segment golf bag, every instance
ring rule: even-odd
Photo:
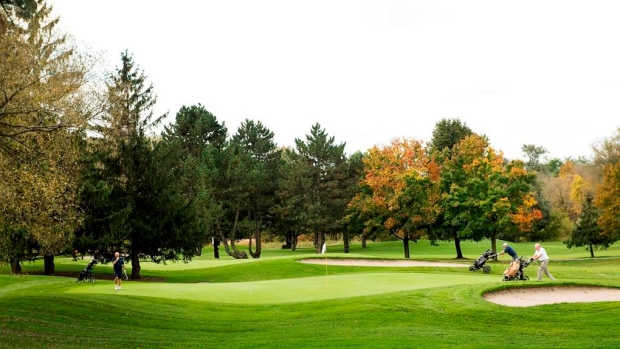
[[[508,269],[505,270],[504,275],[503,281],[517,281],[521,280],[524,281],[528,281],[529,277],[524,275],[524,268],[528,267],[532,261],[531,257],[529,260],[524,260],[522,256],[520,259],[512,261]]]
[[[97,262],[94,258],[83,270],[78,276],[76,280],[76,282],[89,282],[94,283],[95,279],[92,275],[92,271],[94,267]]]
[[[491,269],[491,267],[487,265],[486,264],[487,261],[497,255],[495,251],[489,249],[489,250],[486,251],[477,259],[474,262],[469,268],[470,271],[476,271],[480,269],[482,269],[484,274],[485,273],[489,273]]]

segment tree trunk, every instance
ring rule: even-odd
[[[292,247],[292,241],[294,233],[291,231],[287,231],[284,236],[285,238],[285,243],[286,244],[282,245],[282,249],[291,249]]]
[[[214,257],[215,259],[219,259],[219,247],[220,241],[218,238],[214,238],[213,241]]]
[[[405,258],[409,259],[410,257],[410,253],[409,238],[407,237],[402,239],[404,247],[404,252]]]
[[[230,246],[231,246],[234,253],[237,257],[234,258],[243,259],[248,259],[248,257],[245,251],[242,251],[238,250],[235,244],[235,240],[234,238],[230,240]]]
[[[291,244],[291,249],[292,251],[296,251],[296,247],[298,243],[298,236],[296,233],[293,237]]]
[[[256,259],[260,258],[261,254],[261,240],[259,222],[257,218],[255,220],[255,227],[254,238],[256,242],[256,250],[257,251],[253,252],[251,247],[252,239],[252,234],[250,234],[249,239],[249,251],[251,256]]]
[[[236,259],[249,259],[245,251],[240,251],[236,248],[235,243],[236,228],[237,226],[239,215],[240,213],[238,208],[235,214],[234,222],[230,232],[230,238],[223,235],[221,230],[219,231],[221,240],[224,245],[225,251],[228,255]],[[230,241],[230,247],[228,246]],[[230,250],[232,246],[232,251]]]
[[[22,270],[21,265],[19,260],[14,258],[10,260],[11,272],[13,274],[21,274]]]
[[[235,245],[234,244],[234,240],[231,239],[230,246],[232,247],[232,251],[229,246],[228,239],[222,239],[226,253],[230,256],[236,259],[248,259],[248,258],[247,254],[243,251],[241,251],[237,250]]]
[[[455,237],[454,241],[455,245],[456,253],[457,254],[456,259],[462,259],[464,258],[462,252],[462,250],[460,244],[460,239],[457,237]]]
[[[318,231],[315,231],[313,235],[313,246],[317,252],[318,253],[320,253],[321,245]]]
[[[141,270],[139,256],[137,255],[139,254],[134,251],[132,251],[131,256],[131,261],[132,267],[131,278],[137,280],[141,279],[140,272]]]
[[[257,259],[261,257],[262,249],[261,240],[260,235],[257,235],[256,238],[256,250],[253,254],[252,252],[251,255],[252,257]]]
[[[248,250],[251,256],[254,258],[254,254],[252,244],[253,246],[253,237],[251,231],[248,235]]]
[[[367,237],[363,235],[362,236],[362,248],[367,248]]]
[[[589,249],[591,254],[591,258],[594,258],[593,247],[592,243],[591,245],[590,243]]]
[[[322,251],[323,245],[325,242],[325,234],[321,232],[322,233],[317,233],[319,232],[315,233],[315,245],[316,253],[320,254]]]
[[[343,236],[344,249],[344,253],[349,253],[350,251],[350,241],[348,233],[344,233]]]
[[[44,274],[47,275],[54,275],[55,271],[54,255],[48,253],[44,255]]]

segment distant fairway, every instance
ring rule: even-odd
[[[410,290],[461,285],[466,284],[470,285],[497,282],[500,277],[480,274],[459,275],[421,273],[358,273],[354,274],[310,277],[291,279],[248,282],[220,283],[161,283],[129,282],[125,283],[125,288],[119,292],[114,290],[112,282],[99,282],[94,285],[80,284],[69,289],[67,293],[112,294],[120,296],[142,296],[169,299],[178,299],[237,304],[276,304],[314,301],[372,295]]]

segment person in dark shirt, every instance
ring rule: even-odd
[[[502,248],[503,246],[503,250],[497,255],[502,255],[505,253],[509,254],[512,258],[512,260],[518,260],[518,256],[515,250],[506,243],[503,243]]]
[[[115,290],[121,290],[122,274],[123,269],[125,268],[124,261],[120,256],[119,252],[115,252],[115,260],[111,263],[113,264],[114,274]]]

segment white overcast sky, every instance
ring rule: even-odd
[[[158,99],[156,113],[170,112],[169,124],[181,107],[200,103],[226,125],[232,135],[244,119],[258,120],[275,133],[277,145],[292,146],[295,138],[303,139],[317,121],[339,143],[347,143],[346,152],[364,151],[375,145],[385,145],[398,136],[428,141],[438,120],[459,118],[475,132],[487,135],[493,148],[503,151],[507,158],[522,158],[522,144],[533,144],[547,148],[549,158],[592,156],[591,144],[614,135],[620,123],[620,1],[463,1],[268,0],[174,1],[132,0],[49,0],[63,29],[95,50],[106,52],[110,69],[120,65],[120,53],[126,48],[154,86]]]

